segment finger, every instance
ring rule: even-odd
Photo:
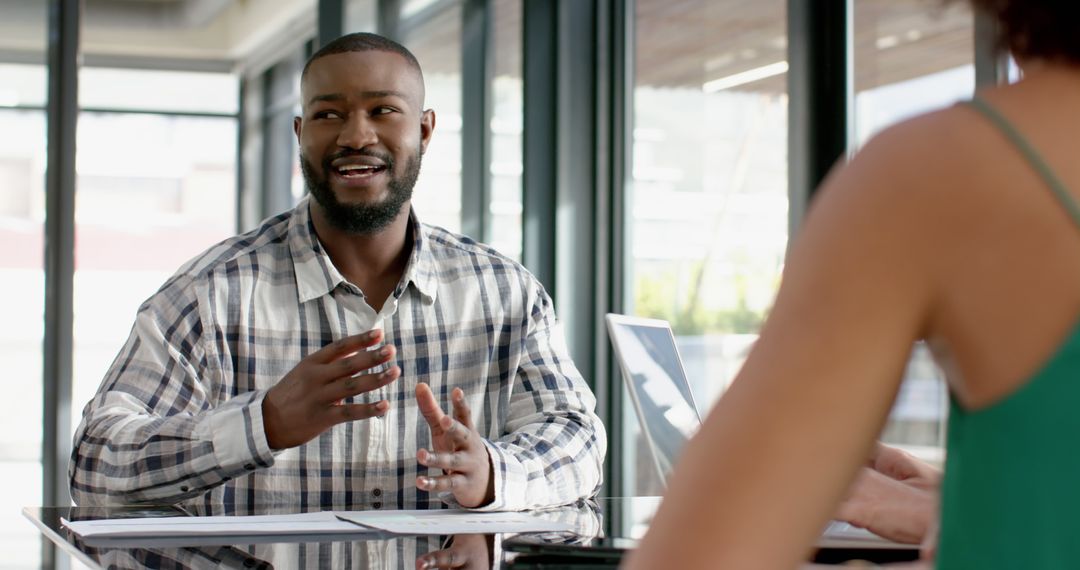
[[[462,489],[467,486],[468,480],[463,473],[453,472],[448,474],[440,476],[423,476],[417,477],[417,487],[430,493],[453,492],[455,488]]]
[[[471,416],[471,411],[468,405],[463,391],[459,388],[455,388],[452,392],[451,398],[453,407],[454,418],[468,428],[472,430],[473,426]]]
[[[417,453],[417,460],[422,465],[431,468],[438,468],[447,471],[462,471],[466,460],[463,454],[455,452],[442,452],[440,453],[432,452],[422,448]]]
[[[362,350],[340,358],[332,362],[318,365],[312,374],[324,383],[328,383],[347,378],[383,365],[393,360],[397,350],[393,345],[387,344],[375,350]]]
[[[377,345],[383,338],[383,331],[375,329],[367,332],[342,338],[335,341],[308,356],[318,363],[328,363],[334,360],[368,347]]]
[[[323,402],[339,402],[347,398],[360,394],[374,391],[395,381],[400,377],[401,369],[395,365],[382,372],[348,377],[331,383],[322,388],[323,392]]]
[[[421,382],[417,384],[415,393],[419,409],[421,413],[427,422],[434,435],[441,435],[442,431],[441,426],[442,417],[446,417],[438,403],[429,385]]]
[[[460,568],[468,563],[464,556],[460,555],[454,548],[449,548],[428,553],[417,558],[416,564],[416,568],[421,570],[430,569]]]
[[[327,412],[330,416],[332,425],[349,421],[368,419],[375,417],[382,417],[389,409],[389,404],[385,399],[374,403],[356,404],[342,404],[331,406]]]
[[[455,420],[448,415],[444,415],[440,420],[440,427],[443,433],[456,448],[462,447],[468,443],[470,435],[472,431],[460,422]]]

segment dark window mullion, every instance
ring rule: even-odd
[[[462,11],[462,128],[461,223],[462,233],[482,242],[487,242],[490,238],[491,139],[492,89],[494,72],[492,46],[492,0],[465,0]]]

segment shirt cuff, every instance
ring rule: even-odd
[[[260,467],[270,467],[274,462],[274,457],[266,438],[262,413],[262,405],[266,390],[260,390],[241,395],[230,400],[212,415],[209,423],[212,431],[211,437],[216,460],[223,471],[230,476],[252,471]]]
[[[492,475],[494,479],[494,498],[491,503],[471,510],[483,512],[498,511],[517,511],[526,509],[524,493],[526,479],[520,463],[512,456],[506,453],[496,445],[486,439],[483,439],[492,467]]]

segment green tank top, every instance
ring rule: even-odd
[[[1071,442],[1080,441],[1080,326],[1079,322],[1053,355],[1028,382],[1001,401],[981,410],[966,410],[952,398],[947,432],[948,450],[941,502],[941,525],[937,565],[938,569],[979,568],[1080,568],[1080,447]],[[1062,184],[1037,153],[1003,116],[977,97],[968,103],[1001,131],[1032,166],[1080,227],[1080,209]]]

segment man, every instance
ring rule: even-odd
[[[571,362],[549,298],[537,280],[516,263],[464,237],[418,223],[410,204],[411,193],[435,125],[435,112],[423,109],[424,87],[420,66],[406,48],[374,34],[351,34],[328,44],[309,59],[301,78],[302,113],[294,122],[309,198],[250,233],[224,241],[188,263],[140,308],[131,336],[107,374],[76,433],[70,471],[72,495],[78,503],[173,503],[186,501],[237,507],[286,502],[304,507],[366,504],[376,508],[449,504],[482,509],[521,509],[567,503],[595,493],[599,486],[607,436],[594,412],[595,398]]]

